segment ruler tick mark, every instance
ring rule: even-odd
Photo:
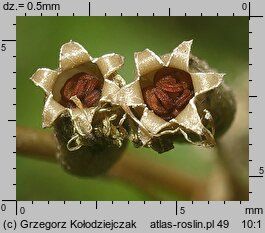
[[[263,16],[251,16],[251,18],[263,18]]]
[[[16,216],[18,213],[17,200],[16,202],[15,200],[16,204]]]
[[[2,40],[2,42],[16,42],[16,40],[9,39],[6,39]]]
[[[91,3],[89,1],[89,15],[90,17],[91,9]]]

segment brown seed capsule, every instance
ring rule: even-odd
[[[171,76],[158,76],[156,75],[155,78],[155,87],[156,86],[160,88],[168,93],[174,93],[174,96],[178,94],[180,95],[183,90],[183,87],[184,83],[177,83],[177,81],[174,77],[170,75]],[[158,78],[156,78],[156,77],[160,77]]]
[[[61,100],[61,104],[66,107],[69,106],[72,108],[75,107],[73,100],[71,99],[74,95],[75,96],[80,100],[83,105],[83,107],[89,107],[93,106],[98,103],[99,99],[100,99],[102,86],[99,79],[98,79],[96,75],[90,75],[86,73],[82,72],[76,74],[65,83],[60,92],[61,94],[62,99]]]
[[[74,135],[74,128],[69,117],[65,117],[56,121],[54,125],[55,133],[59,143],[58,159],[61,164],[66,171],[72,174],[80,176],[97,176],[106,172],[113,164],[117,162],[124,152],[126,148],[127,143],[126,139],[120,147],[116,145],[111,144],[107,141],[97,140],[93,144],[93,146],[89,145],[84,145],[77,150],[73,151],[69,151],[67,146],[69,141],[71,140],[71,135]]]
[[[181,111],[188,103],[190,99],[194,96],[194,92],[190,75],[186,72],[177,69],[171,68],[162,68],[155,73],[154,77],[154,81],[152,85],[147,88],[143,88],[142,92],[146,103],[148,107],[152,110],[159,116],[166,120],[169,120],[177,116]]]

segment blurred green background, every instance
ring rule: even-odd
[[[40,88],[35,87],[29,79],[36,69],[43,67],[54,69],[58,67],[59,52],[61,45],[73,39],[83,45],[94,58],[107,53],[115,52],[125,56],[125,64],[120,73],[127,82],[131,82],[134,78],[134,64],[133,53],[148,48],[160,55],[170,52],[184,40],[194,39],[192,53],[197,56],[206,60],[210,65],[219,71],[227,74],[225,80],[232,87],[242,80],[235,78],[248,69],[248,17],[243,17],[17,17],[17,125],[41,129],[41,118],[44,94]],[[17,156],[17,200],[148,200],[149,197],[136,187],[118,180],[99,178],[81,178],[72,176],[64,172],[59,165]],[[130,144],[128,150],[136,156],[144,156],[160,162],[201,179],[207,178],[215,167],[215,157],[214,150],[205,149],[189,145],[176,145],[174,150],[160,155],[150,149],[136,149]],[[187,197],[165,193],[163,198],[176,200],[187,199]]]

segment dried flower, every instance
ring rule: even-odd
[[[35,85],[40,86],[46,93],[42,125],[44,128],[53,126],[59,142],[59,159],[65,168],[75,174],[82,175],[96,175],[105,171],[119,158],[126,143],[127,133],[125,122],[126,114],[115,100],[115,96],[119,90],[125,83],[123,79],[117,73],[123,64],[124,58],[117,54],[109,54],[93,59],[81,45],[75,42],[71,41],[61,46],[59,65],[58,70],[52,70],[44,68],[38,69],[31,78]]]
[[[152,148],[160,153],[172,149],[174,141],[183,141],[183,135],[186,141],[199,145],[208,146],[215,146],[215,131],[227,128],[231,124],[235,110],[234,98],[230,90],[223,83],[223,78],[224,74],[217,73],[209,68],[206,62],[200,60],[190,54],[192,41],[183,41],[171,54],[167,54],[160,57],[150,50],[146,48],[144,51],[135,53],[136,73],[136,80],[122,88],[120,92],[120,102],[127,103],[122,106],[131,117],[135,123],[134,130],[132,136],[136,145],[141,145]],[[220,113],[225,110],[226,114]]]

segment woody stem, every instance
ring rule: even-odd
[[[125,156],[110,169],[106,175],[108,177],[120,179],[126,182],[131,183],[147,194],[154,200],[158,200],[159,198],[155,191],[157,187],[163,188],[173,193],[185,195],[189,198],[196,199],[205,200],[207,199],[205,191],[206,183],[195,178],[183,172],[178,172],[166,165],[161,164],[142,157],[134,156],[127,152]],[[56,138],[50,133],[19,126],[17,126],[17,134],[16,138],[17,142],[17,155],[37,159],[41,159],[52,162],[56,162]]]

